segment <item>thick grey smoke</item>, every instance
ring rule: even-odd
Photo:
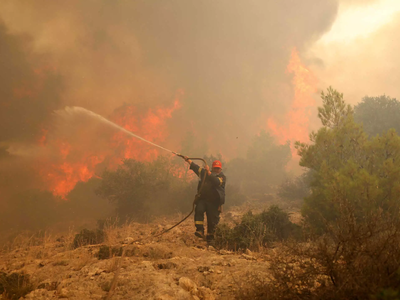
[[[189,132],[194,137],[198,149],[206,149],[213,153],[220,152],[229,158],[244,152],[247,141],[265,127],[266,117],[285,113],[292,99],[291,76],[285,73],[292,49],[296,47],[300,53],[327,31],[335,19],[338,7],[337,0],[317,1],[313,0],[249,1],[197,1],[193,0],[149,1],[47,1],[41,0],[28,2],[15,0],[0,2],[0,16],[5,24],[0,26],[0,107],[0,161],[15,159],[3,149],[19,143],[37,143],[44,130],[51,130],[51,116],[53,111],[68,106],[81,106],[107,117],[125,105],[133,104],[145,111],[150,108],[171,106],[179,89],[185,91],[180,101],[181,106],[168,121],[168,137],[165,146],[174,150]],[[196,156],[205,153],[189,153]]]

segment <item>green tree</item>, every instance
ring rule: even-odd
[[[353,112],[350,106],[346,105],[343,100],[343,95],[329,87],[326,94],[322,93],[323,106],[319,110],[319,115],[324,126],[310,135],[311,144],[296,143],[296,147],[301,158],[300,165],[310,169],[314,172],[310,196],[306,197],[302,212],[307,222],[314,228],[323,228],[330,222],[334,222],[339,216],[340,206],[344,203],[351,206],[351,210],[354,211],[355,220],[360,219],[373,210],[381,209],[385,211],[391,211],[395,213],[398,209],[398,192],[400,192],[400,139],[396,134],[394,130],[390,130],[380,137],[378,136],[368,139],[361,126],[354,121]]]
[[[394,128],[398,134],[400,131],[400,102],[394,98],[390,98],[389,96],[383,95],[378,97],[364,97],[361,103],[357,104],[354,108],[354,117],[355,121],[363,124],[364,131],[370,136],[374,136],[388,131],[389,129]]]

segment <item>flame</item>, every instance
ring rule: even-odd
[[[294,90],[294,97],[289,111],[284,117],[284,123],[280,124],[272,117],[267,120],[267,127],[270,133],[276,137],[279,143],[283,144],[291,140],[292,157],[296,157],[297,153],[294,148],[293,141],[298,141],[305,142],[309,140],[309,130],[311,110],[316,104],[313,96],[317,90],[317,81],[315,77],[309,69],[303,65],[299,57],[297,50],[294,48],[291,54],[291,58],[286,70],[288,74],[293,74],[293,78],[292,82]]]
[[[96,173],[100,164],[107,168],[114,169],[125,159],[131,158],[142,161],[151,161],[157,158],[160,150],[149,145],[137,139],[128,137],[124,132],[117,132],[110,137],[109,145],[103,149],[97,149],[85,150],[83,146],[73,145],[64,140],[50,140],[47,136],[48,131],[44,129],[38,140],[39,145],[52,149],[56,154],[56,163],[53,158],[43,158],[40,162],[38,168],[47,189],[51,191],[55,196],[59,196],[64,199],[77,183],[81,181],[85,182],[94,177],[99,177]],[[183,95],[183,91],[179,90],[176,98],[171,107],[160,107],[150,108],[143,113],[138,107],[131,105],[123,107],[117,110],[111,115],[110,119],[117,124],[154,143],[164,143],[168,136],[167,120],[173,117],[173,112],[181,108],[180,99]],[[176,175],[182,175],[181,171],[176,171]]]

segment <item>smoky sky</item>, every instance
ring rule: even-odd
[[[282,115],[287,111],[293,98],[292,77],[285,71],[292,51],[296,47],[300,54],[330,29],[338,10],[338,1],[293,0],[267,1],[262,0],[236,1],[229,0],[211,1],[184,0],[140,1],[105,0],[95,1],[37,1],[7,0],[0,3],[0,145],[0,159],[8,162],[0,166],[0,171],[7,182],[12,182],[11,176],[18,177],[18,171],[8,172],[11,164],[17,169],[23,164],[18,157],[11,157],[4,149],[18,143],[26,145],[37,143],[44,130],[52,130],[53,111],[69,106],[81,106],[107,117],[126,105],[148,108],[171,106],[178,91],[182,90],[181,108],[175,111],[168,123],[169,136],[164,145],[176,149],[179,142],[190,134],[198,145],[190,154],[202,156],[206,150],[212,153],[221,152],[231,158],[244,152],[248,141],[266,127],[266,117]],[[28,172],[24,170],[24,184],[28,185]]]
[[[320,80],[320,84],[325,87],[330,85],[344,94],[345,101],[352,105],[356,105],[364,96],[378,97],[382,95],[386,95],[400,100],[400,90],[399,86],[400,76],[400,55],[400,43],[397,37],[400,29],[400,13],[397,13],[393,16],[391,21],[377,29],[376,31],[367,36],[358,37],[350,41],[335,41],[328,44],[319,44],[314,47],[313,51],[318,52],[321,60],[324,64],[313,65],[312,68],[316,75]]]
[[[31,63],[41,59],[43,65],[50,65],[59,77],[45,84],[48,90],[45,95],[35,95],[35,110],[29,112],[42,120],[46,118],[44,114],[67,105],[78,105],[107,115],[124,103],[145,103],[150,106],[170,101],[177,89],[185,90],[180,117],[172,126],[175,130],[192,121],[200,136],[207,131],[223,141],[232,137],[257,134],[256,122],[262,112],[271,115],[283,112],[290,103],[290,88],[283,92],[282,86],[290,83],[290,77],[284,72],[294,46],[301,51],[330,28],[337,11],[337,1],[285,0],[281,1],[77,1],[60,2],[38,1],[33,2],[17,1],[6,1],[1,4],[5,25],[2,29],[1,42],[13,54],[10,60],[6,55],[1,55],[7,65],[0,76],[10,78],[6,70],[14,70],[13,83],[16,87],[35,81]],[[10,117],[20,121],[28,118],[19,105],[12,110],[4,109]],[[1,83],[2,100],[13,98],[8,80]],[[10,129],[11,122],[1,126],[2,131],[8,131],[7,139],[12,136]],[[21,130],[34,132],[38,128],[32,127]],[[26,35],[25,41],[16,34]]]

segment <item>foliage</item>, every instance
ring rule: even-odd
[[[152,162],[141,162],[131,159],[124,160],[122,165],[115,171],[105,171],[103,175],[103,179],[99,187],[96,191],[97,195],[106,199],[116,204],[116,210],[122,221],[128,218],[134,218],[140,220],[147,220],[149,216],[170,213],[176,211],[188,211],[196,190],[196,182],[189,182],[184,178],[180,178],[173,173],[178,171],[176,165],[170,160],[164,157],[160,157]]]
[[[375,136],[378,134],[382,134],[386,132],[391,128],[395,129],[397,133],[400,133],[400,102],[394,98],[390,98],[389,96],[384,95],[377,97],[364,97],[361,103],[357,104],[354,108],[354,117],[355,121],[362,124],[365,132],[370,136]]]
[[[311,243],[301,244],[288,244],[279,251],[270,261],[270,271],[272,284],[257,285],[256,282],[249,287],[245,297],[241,296],[240,299],[378,299],[398,299],[400,282],[400,227],[399,210],[396,209],[395,214],[378,210],[371,211],[361,219],[358,218],[357,206],[352,201],[341,198],[339,202],[339,216],[336,223],[327,225],[325,234]]]
[[[277,185],[282,181],[286,173],[285,168],[286,164],[290,161],[291,157],[290,145],[287,143],[283,145],[277,145],[272,137],[264,131],[261,131],[259,135],[255,137],[247,152],[246,158],[237,158],[233,159],[227,163],[228,172],[225,173],[228,177],[228,181],[240,187],[241,190],[246,194],[260,194],[268,192],[272,186]]]
[[[73,247],[74,249],[82,246],[89,245],[99,244],[105,241],[105,235],[104,231],[97,229],[98,230],[94,230],[82,229],[80,233],[76,234],[73,243]]]
[[[111,258],[115,256],[122,256],[123,251],[122,247],[117,247],[101,246],[97,255],[98,259],[101,260]]]
[[[254,214],[250,211],[243,216],[240,224],[237,224],[234,228],[230,228],[227,224],[220,224],[217,228],[215,242],[217,246],[226,248],[232,250],[248,249],[257,250],[261,247],[265,247],[269,243],[276,241],[281,241],[297,236],[299,229],[298,225],[292,223],[289,219],[289,214],[285,212],[276,206],[271,206],[269,209],[259,214]]]
[[[278,193],[277,193],[279,197],[285,200],[290,201],[302,199],[310,195],[310,186],[312,179],[312,171],[308,171],[295,178],[287,178],[279,187]]]
[[[4,272],[0,272],[0,297],[2,294],[5,298],[4,299],[16,300],[23,297],[34,289],[33,285],[30,281],[30,277],[28,274],[20,273],[12,273],[8,275]]]
[[[400,139],[396,134],[394,130],[390,130],[381,137],[377,136],[369,139],[360,125],[354,122],[353,113],[350,107],[343,104],[343,95],[329,88],[327,94],[322,94],[323,102],[323,107],[319,109],[323,122],[326,126],[322,127],[319,131],[310,135],[312,144],[295,143],[301,157],[300,165],[308,168],[314,172],[310,196],[306,197],[302,212],[305,219],[311,228],[321,232],[326,228],[326,224],[337,220],[339,216],[339,200],[348,199],[356,207],[357,219],[361,219],[368,213],[378,208],[387,211],[389,207],[398,207],[397,195],[400,190]]]

